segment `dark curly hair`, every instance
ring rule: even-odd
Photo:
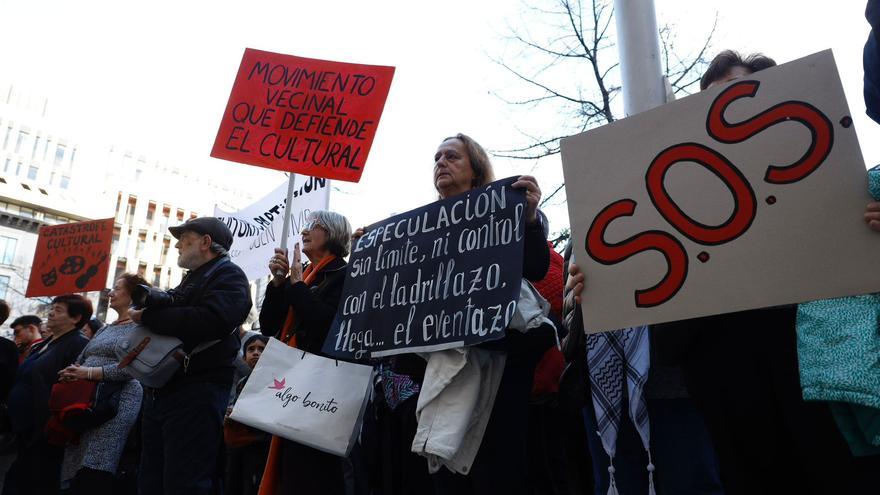
[[[121,280],[124,287],[126,291],[130,294],[132,294],[136,286],[140,285],[144,285],[151,286],[151,284],[145,280],[142,276],[132,273],[123,273],[116,279]]]

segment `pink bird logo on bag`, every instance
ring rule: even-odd
[[[285,387],[286,380],[287,379],[283,377],[281,381],[278,380],[273,377],[273,380],[274,384],[266,388],[271,389],[280,390]]]

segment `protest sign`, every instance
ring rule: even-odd
[[[515,178],[508,178],[451,198],[447,198],[374,224],[354,243],[339,308],[323,348],[325,353],[340,357],[372,357],[409,352],[424,352],[463,346],[501,338],[515,310],[522,278],[525,194],[510,187]]]
[[[811,300],[879,291],[880,236],[868,230],[863,220],[864,207],[869,201],[864,164],[831,51],[825,51],[721,85],[663,106],[564,140],[562,153],[575,256],[586,275],[583,309],[585,328],[593,332]]]
[[[246,49],[210,156],[232,161],[307,175],[355,182],[359,181],[372,144],[394,73],[394,67],[353,64],[298,57],[251,49]]]
[[[288,243],[282,245],[280,241],[283,219],[286,208],[286,197],[287,183],[283,183],[270,193],[251,205],[236,212],[227,212],[215,206],[214,215],[226,224],[233,233],[233,243],[229,251],[231,260],[242,268],[250,281],[269,275],[267,262],[274,253],[274,248],[280,245],[292,246],[301,241],[300,230],[313,211],[328,209],[330,184],[328,179],[300,176],[297,181],[293,196],[291,215],[292,228],[288,233]]]
[[[38,235],[37,245],[25,297],[50,296],[104,289],[107,282],[114,218],[108,219],[40,227]]]

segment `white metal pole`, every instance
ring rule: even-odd
[[[295,179],[295,174],[291,172],[289,175],[288,185],[286,201],[284,210],[284,214],[282,232],[280,244],[280,248],[287,251],[289,234],[291,221],[291,205],[293,198]],[[285,276],[284,272],[276,272],[276,276]]]
[[[653,0],[615,0],[614,4],[617,33],[617,42],[619,54],[625,116],[630,116],[664,104],[666,97],[666,93],[661,66],[658,31]]]

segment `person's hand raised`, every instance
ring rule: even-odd
[[[300,246],[297,242],[294,247],[292,264],[290,266],[290,280],[291,284],[303,281],[303,269],[301,259],[301,255]]]
[[[541,197],[541,191],[536,179],[532,176],[525,175],[518,177],[518,180],[513,183],[511,187],[525,190],[526,198],[526,212],[525,217],[527,225],[533,225],[537,220],[537,210]]]
[[[273,256],[270,259],[268,265],[269,270],[273,277],[271,282],[274,286],[279,287],[287,277],[290,270],[289,263],[286,250],[279,248],[275,248]]]

